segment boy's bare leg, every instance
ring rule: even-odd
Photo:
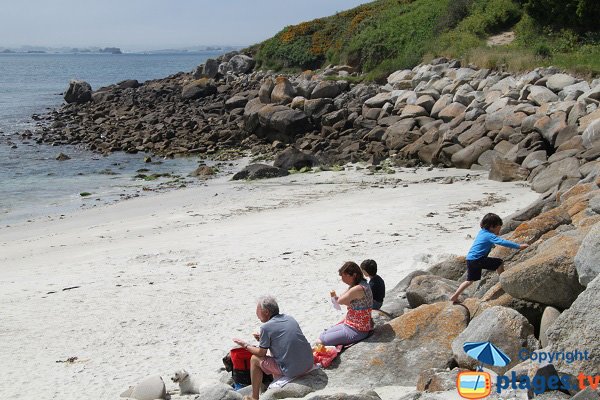
[[[460,285],[456,291],[452,296],[450,299],[450,301],[454,302],[458,302],[459,297],[468,287],[472,285],[474,281],[465,281]]]

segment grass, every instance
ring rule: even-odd
[[[328,64],[349,64],[364,74],[360,77],[344,78],[353,82],[370,81],[383,81],[393,71],[409,68],[438,56],[455,58],[484,67],[516,72],[552,65],[580,75],[595,77],[600,75],[600,27],[593,20],[600,7],[589,6],[588,14],[577,17],[577,25],[551,23],[539,19],[542,14],[534,12],[533,3],[539,11],[547,2],[549,7],[559,7],[556,0],[377,0],[331,16],[286,27],[275,36],[248,49],[254,54],[260,68],[278,70],[297,71],[301,69],[316,69]],[[506,46],[488,47],[485,40],[490,36],[508,30],[515,30],[516,41]],[[562,0],[566,5],[584,0]],[[595,32],[582,31],[580,27],[591,27]]]

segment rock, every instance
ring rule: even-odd
[[[541,105],[546,103],[558,101],[558,96],[549,89],[545,87],[541,86],[531,85],[533,86],[529,86],[529,94],[526,98],[534,103],[534,104]]]
[[[386,295],[384,303],[381,309],[395,318],[403,314],[405,309],[409,307],[405,292],[413,279],[418,276],[424,275],[428,275],[428,272],[417,270],[410,273],[403,279],[392,289],[386,291]]]
[[[218,73],[219,62],[217,60],[213,59],[207,59],[204,64],[202,74],[206,77],[210,79],[214,79],[217,77]]]
[[[238,54],[232,57],[228,62],[229,66],[228,70],[237,75],[242,74],[248,73],[254,68],[255,64],[255,60],[247,55]]]
[[[504,367],[485,365],[496,373],[503,373],[519,363],[518,357],[520,349],[536,350],[538,341],[534,338],[534,328],[523,316],[516,311],[505,307],[495,306],[487,309],[473,319],[468,326],[452,343],[452,350],[459,366],[474,370],[480,362],[468,356],[463,349],[464,342],[480,342],[489,341],[502,350],[512,361]]]
[[[511,267],[500,275],[500,281],[503,289],[514,297],[556,307],[560,309],[568,308],[584,289],[579,282],[577,272],[573,260],[581,242],[581,238],[568,232],[551,237],[538,245],[535,254]]]
[[[413,75],[413,74],[412,70],[408,69],[404,70],[400,70],[395,72],[388,76],[387,81],[388,83],[393,85],[393,84],[404,81],[412,79]]]
[[[448,122],[452,120],[464,112],[467,107],[460,103],[451,103],[439,112],[438,117],[444,121],[444,122]]]
[[[290,103],[295,96],[296,95],[294,87],[288,79],[280,76],[276,80],[275,85],[271,93],[271,102],[278,104],[285,104]]]
[[[468,314],[465,308],[453,306],[447,301],[419,307],[375,329],[375,333],[369,338],[349,348],[340,356],[343,367],[331,370],[329,374],[329,386],[348,385],[359,376],[362,382],[377,382],[377,386],[396,385],[414,385],[418,377],[420,371],[430,368],[445,368],[450,365],[452,355],[451,342],[467,326]]]
[[[559,310],[550,306],[545,307],[542,317],[541,317],[539,338],[540,342],[542,348],[548,346],[548,340],[546,332],[560,315],[561,313]]]
[[[444,278],[456,281],[460,280],[466,271],[466,262],[464,256],[453,256],[430,267],[427,271],[432,274]]]
[[[355,395],[351,395],[344,393],[339,393],[331,395],[317,395],[309,398],[308,400],[382,400],[377,393],[373,391],[363,391]]]
[[[574,260],[578,275],[580,284],[586,286],[597,276],[600,274],[600,224],[595,224],[585,237],[576,255]]]
[[[286,176],[290,174],[287,170],[271,166],[264,164],[251,164],[246,167],[241,171],[235,174],[232,178],[232,180],[239,180],[246,179],[248,180],[263,179]]]
[[[456,385],[458,374],[468,370],[460,368],[455,368],[449,371],[446,369],[431,368],[420,372],[416,387],[419,392],[441,392],[454,390],[456,392]]]
[[[590,387],[588,386],[586,389],[581,391],[577,393],[572,397],[571,396],[571,400],[600,400],[600,394],[596,391]]]
[[[553,91],[557,93],[564,89],[566,87],[572,85],[576,83],[576,79],[570,75],[564,74],[556,74],[551,76],[550,76],[546,82],[546,87]]]
[[[579,120],[579,127],[581,132],[583,132],[595,121],[599,119],[600,119],[600,108],[599,108],[594,111],[586,115],[581,117]]]
[[[260,102],[264,104],[268,104],[271,103],[271,95],[275,85],[274,81],[270,78],[269,78],[264,81],[259,90],[259,96]]]
[[[217,93],[217,89],[213,82],[207,78],[202,78],[192,82],[188,84],[183,87],[181,95],[183,99],[190,100],[197,99],[211,95]]]
[[[228,110],[232,110],[236,108],[244,108],[248,101],[246,97],[238,95],[235,95],[228,99],[225,103],[225,108]]]
[[[415,105],[406,105],[402,111],[401,116],[403,118],[415,118],[421,116],[428,116],[427,111],[423,107]]]
[[[287,384],[282,388],[277,388],[269,389],[259,396],[261,400],[269,400],[295,398],[301,398],[315,391],[325,388],[328,383],[328,378],[326,373],[323,370],[319,369],[313,371],[308,374],[298,378]]]
[[[453,96],[449,94],[445,94],[438,99],[434,105],[431,110],[431,117],[436,118],[438,118],[440,112],[452,103]]]
[[[522,163],[522,167],[532,170],[538,166],[544,164],[547,160],[547,154],[545,150],[538,150],[540,151],[535,151],[531,153],[526,157]]]
[[[119,396],[122,397],[127,397],[139,400],[147,400],[166,399],[167,397],[165,384],[159,375],[155,375],[146,378],[141,382],[135,386],[128,389]]]
[[[480,155],[491,148],[494,142],[488,137],[483,137],[472,144],[461,150],[453,154],[451,160],[454,165],[458,168],[462,168],[467,169],[476,162]]]
[[[205,166],[200,166],[190,174],[190,176],[197,177],[206,177],[214,175],[215,173],[214,169],[208,166],[204,165]]]
[[[382,92],[384,93],[379,93],[373,97],[370,98],[363,103],[366,106],[372,108],[381,108],[385,103],[393,101],[392,100],[392,93],[390,92]]]
[[[442,301],[448,301],[458,287],[458,282],[434,275],[424,275],[422,276],[414,277],[406,291],[406,296],[411,308],[416,308],[424,304],[430,304]]]
[[[590,310],[600,310],[600,304],[600,277],[596,277],[578,297],[569,309],[565,310],[547,331],[549,345],[544,350],[551,351],[559,351],[568,349],[584,351],[589,351],[588,360],[576,360],[571,363],[560,359],[554,363],[559,371],[577,375],[581,373],[589,375],[597,375],[600,370],[600,335],[600,318],[590,318]]]
[[[311,99],[324,98],[334,98],[338,96],[341,92],[340,88],[336,81],[320,81],[313,90],[310,97]]]
[[[520,165],[510,161],[497,157],[492,160],[490,173],[489,174],[488,179],[503,182],[526,180],[529,174],[529,170],[520,166]]]
[[[59,161],[64,161],[69,160],[72,158],[67,155],[61,152],[55,159]]]
[[[304,112],[310,117],[314,119],[320,119],[324,115],[332,111],[333,111],[333,107],[331,99],[313,99],[309,100],[305,100],[304,105]]]
[[[298,134],[304,133],[310,126],[307,115],[303,112],[299,110],[293,110],[285,106],[267,105],[258,110],[258,120],[263,129],[265,135],[269,137],[273,130],[277,132],[282,133],[287,141],[291,141],[291,137]]]
[[[542,137],[548,141],[551,145],[555,145],[556,138],[559,132],[563,129],[567,127],[566,122],[566,114],[562,113],[556,113],[549,117],[545,116],[538,120],[534,125],[534,130],[542,135]]]
[[[294,147],[289,147],[277,155],[273,164],[276,167],[286,170],[294,169],[299,170],[306,167],[311,168],[316,166],[319,164],[318,161],[314,155],[303,152]]]
[[[573,178],[580,179],[581,175],[579,171],[580,163],[578,159],[574,157],[570,157],[551,164],[545,169],[543,171],[536,175],[532,182],[532,189],[539,193],[543,193],[552,188],[560,184],[564,179]]]
[[[118,83],[117,82],[117,87],[120,89],[137,88],[141,86],[141,85],[137,80],[133,79],[128,79],[130,80],[124,80]]]
[[[583,145],[587,148],[591,148],[600,143],[600,118],[587,125],[588,126],[583,133],[582,137],[583,141]]]
[[[237,392],[229,385],[222,383],[218,383],[220,384],[211,385],[200,388],[200,395],[195,397],[195,400],[241,400],[243,396],[241,393]]]
[[[68,88],[64,95],[64,100],[69,104],[73,103],[82,104],[87,102],[92,99],[92,89],[89,83],[81,80],[71,80]]]

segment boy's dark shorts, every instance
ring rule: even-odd
[[[494,271],[498,269],[502,264],[503,260],[499,258],[487,257],[488,256],[473,260],[467,260],[467,281],[477,281],[481,279],[482,269]]]

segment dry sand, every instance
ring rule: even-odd
[[[65,218],[0,228],[0,353],[3,359],[0,368],[0,397],[15,399],[114,399],[130,385],[153,373],[162,375],[170,391],[177,387],[168,379],[176,369],[185,368],[204,379],[217,379],[222,356],[232,346],[231,337],[247,338],[260,324],[255,315],[255,297],[269,293],[277,297],[283,312],[294,315],[311,341],[324,329],[342,317],[329,303],[329,290],[345,290],[336,272],[345,260],[375,259],[389,289],[413,269],[426,267],[445,254],[465,254],[483,214],[492,211],[504,216],[534,201],[538,196],[521,183],[499,183],[486,180],[484,174],[461,170],[406,170],[393,174],[369,174],[366,170],[299,174],[260,182],[230,182],[226,176],[209,182],[208,186],[185,189],[69,214]],[[454,184],[442,184],[437,177],[459,176]],[[74,363],[62,363],[70,357],[78,357]]]

